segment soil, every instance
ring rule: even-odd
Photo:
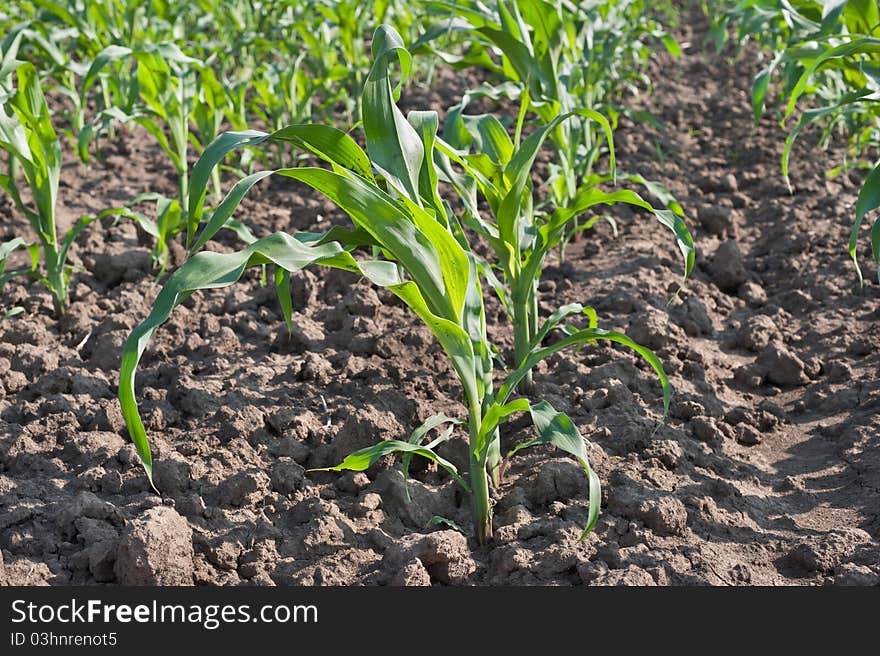
[[[790,195],[778,168],[784,133],[771,115],[754,127],[748,103],[750,79],[760,66],[755,54],[717,56],[702,49],[705,19],[693,11],[683,18],[681,59],[658,54],[651,66],[655,88],[637,102],[664,123],[661,131],[622,120],[617,136],[619,166],[667,184],[686,209],[699,252],[695,273],[676,297],[682,267],[669,233],[645,215],[614,208],[618,237],[603,223],[570,248],[565,262],[552,261],[540,289],[543,312],[574,301],[596,306],[603,326],[623,329],[659,353],[676,391],[669,418],[661,424],[660,387],[644,365],[623,349],[603,345],[552,359],[537,373],[534,393],[570,415],[589,441],[590,458],[603,483],[603,513],[594,534],[579,542],[587,511],[586,477],[574,461],[542,447],[515,457],[495,498],[495,542],[478,548],[470,534],[469,502],[448,477],[422,464],[414,467],[408,504],[397,463],[383,461],[365,473],[309,473],[379,439],[400,438],[434,412],[465,416],[451,369],[429,332],[397,302],[347,273],[310,271],[294,276],[295,330],[289,338],[271,288],[262,288],[256,271],[232,288],[193,296],[156,335],[143,359],[137,386],[154,452],[158,494],[151,490],[127,436],[115,396],[120,348],[131,329],[145,317],[158,290],[150,271],[149,240],[126,221],[88,229],[74,248],[75,275],[70,312],[56,321],[48,295],[37,283],[9,282],[1,306],[22,305],[26,312],[0,327],[0,584],[375,585],[775,585],[880,584],[880,288],[870,275],[860,291],[846,249],[860,179],[824,174],[845,156],[842,150],[819,151],[807,134],[797,144]],[[69,157],[61,188],[62,223],[128,200],[143,191],[175,192],[163,154],[143,135],[122,130],[87,171]],[[320,229],[342,218],[327,202],[288,182],[263,185],[238,214],[257,231]],[[22,221],[3,200],[1,239],[25,232]],[[488,318],[502,348],[510,348],[502,318],[495,309]],[[511,443],[528,435],[528,425],[516,420],[503,436]],[[463,465],[464,441],[446,445],[443,455]],[[229,250],[236,244],[226,235],[210,247]],[[431,519],[442,516],[468,533]],[[446,93],[425,100],[450,104]]]

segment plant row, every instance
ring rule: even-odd
[[[765,114],[772,79],[779,79],[780,120],[783,124],[796,115],[797,120],[789,127],[781,161],[782,173],[788,183],[792,148],[799,135],[808,127],[818,128],[820,146],[836,135],[848,144],[848,160],[829,167],[829,175],[833,176],[852,168],[868,169],[857,200],[848,249],[861,285],[863,280],[857,252],[865,219],[880,206],[880,161],[877,156],[880,145],[880,12],[876,0],[742,0],[735,5],[717,13],[711,36],[719,49],[732,31],[739,46],[753,39],[766,48],[769,61],[753,80],[752,105],[756,122]],[[871,252],[880,282],[880,218],[875,218],[870,228]]]
[[[393,24],[381,24],[370,40],[370,64],[359,72],[348,68],[357,89],[359,121],[352,132],[297,116],[279,129],[257,114],[255,130],[230,121],[226,114],[200,122],[194,101],[208,94],[204,67],[192,88],[177,67],[211,59],[206,53],[190,53],[144,28],[147,42],[110,43],[97,50],[83,77],[82,89],[107,88],[109,103],[123,96],[132,102],[100,109],[109,129],[134,119],[159,141],[178,173],[179,195],[174,199],[158,198],[155,222],[126,207],[106,211],[135,221],[156,238],[158,266],[164,266],[168,240],[185,235],[187,259],[166,279],[147,319],[134,330],[123,348],[119,397],[125,421],[148,475],[152,479],[151,451],[135,398],[137,365],[154,333],[180,303],[198,290],[231,286],[252,266],[271,273],[288,328],[292,325],[291,273],[312,265],[353,271],[395,295],[432,331],[460,380],[466,420],[436,414],[407,439],[385,441],[350,455],[334,468],[362,470],[389,453],[402,453],[404,476],[414,454],[432,460],[472,494],[476,539],[485,544],[492,536],[490,485],[499,485],[503,459],[535,444],[552,444],[579,459],[589,481],[588,533],[598,519],[600,481],[589,465],[586,442],[571,419],[544,400],[530,399],[532,369],[553,354],[606,340],[633,350],[655,371],[666,409],[672,392],[658,357],[622,333],[601,329],[596,311],[581,304],[564,305],[545,317],[538,313],[538,286],[549,255],[580,231],[590,229],[618,203],[638,207],[671,237],[682,255],[685,278],[694,266],[694,247],[680,206],[661,185],[618,169],[613,140],[620,96],[638,77],[650,43],[676,52],[678,46],[648,16],[647,5],[637,2],[571,3],[540,0],[500,0],[494,4],[426,2],[425,27],[409,49]],[[100,217],[84,217],[62,237],[54,225],[62,149],[36,66],[16,60],[27,36],[22,28],[5,42],[1,78],[5,79],[1,144],[9,155],[10,171],[1,181],[38,236],[39,248],[19,238],[4,244],[0,262],[16,247],[30,248],[30,264],[7,274],[38,275],[52,291],[59,313],[65,310],[70,273],[65,256],[81,230]],[[307,185],[342,209],[352,221],[323,233],[277,233],[257,239],[236,211],[252,187],[271,175]],[[415,71],[413,54],[434,64],[480,68],[486,80],[451,107],[442,126],[436,109],[425,108],[402,114],[397,101]],[[497,296],[508,318],[514,352],[506,354],[487,338],[484,284]],[[500,428],[512,415],[528,413],[537,433],[505,454],[501,450]],[[470,452],[468,472],[460,472],[435,450],[464,423]],[[518,109],[512,116],[467,113],[474,99],[507,97]],[[245,247],[225,254],[202,250],[223,229],[235,230]],[[231,170],[237,179],[222,197],[220,172]],[[187,147],[196,142],[199,159],[190,169]],[[537,165],[540,152],[551,151],[551,166]],[[477,255],[475,243],[489,243],[490,257]],[[276,163],[273,168],[241,167],[242,162]],[[653,195],[656,206],[636,192],[639,187]],[[159,3],[123,6],[130,12]],[[184,27],[195,17],[178,13]],[[24,180],[31,203],[18,190]]]

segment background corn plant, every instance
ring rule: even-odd
[[[622,334],[598,329],[595,312],[576,304],[560,308],[541,324],[525,359],[506,372],[500,385],[496,385],[493,372],[493,345],[488,341],[478,265],[460,221],[441,194],[436,160],[439,120],[435,111],[413,111],[405,118],[394,101],[401,81],[392,81],[390,66],[396,62],[404,78],[410,71],[410,55],[394,28],[381,26],[372,41],[373,61],[362,96],[366,153],[347,133],[325,125],[294,125],[270,134],[253,131],[222,134],[206,151],[193,170],[190,192],[191,215],[198,216],[210,172],[229,152],[241,147],[260,148],[277,141],[289,142],[326,162],[331,168],[305,167],[261,171],[245,178],[232,189],[193,242],[194,252],[212,237],[254,184],[274,174],[306,183],[338,205],[353,220],[353,229],[334,228],[324,235],[275,233],[235,253],[198,252],[168,278],[148,318],[132,332],[124,347],[119,392],[123,415],[148,475],[152,467],[149,443],[136,405],[135,384],[136,366],[152,335],[180,302],[197,290],[230,286],[251,266],[273,266],[280,303],[288,325],[292,321],[289,273],[311,265],[339,268],[360,274],[396,295],[425,323],[439,341],[460,381],[466,408],[469,444],[469,470],[467,479],[433,449],[450,434],[448,430],[430,442],[422,443],[431,429],[455,420],[435,415],[407,440],[389,440],[351,454],[330,470],[364,470],[384,455],[403,452],[405,470],[413,454],[430,459],[454,477],[472,496],[476,536],[481,544],[492,537],[489,473],[497,471],[501,458],[499,426],[515,413],[529,412],[538,435],[517,445],[507,456],[531,445],[549,443],[577,457],[589,477],[590,513],[585,532],[591,530],[599,514],[600,483],[589,465],[585,441],[571,420],[548,403],[515,396],[516,387],[539,362],[569,346],[578,347],[605,339],[633,348],[654,368],[662,385],[665,405],[669,403],[670,387],[657,356]],[[585,316],[588,325],[579,328],[566,323],[572,316]],[[562,333],[556,342],[545,347],[543,341],[553,330]],[[355,258],[364,249],[375,256]]]
[[[481,269],[496,292],[514,327],[514,365],[519,366],[531,351],[538,329],[538,286],[549,252],[565,240],[568,225],[573,218],[598,205],[630,204],[647,210],[672,231],[684,258],[685,278],[694,266],[694,244],[677,204],[671,203],[676,210],[657,209],[632,190],[604,191],[599,185],[613,179],[615,164],[611,127],[602,115],[590,109],[558,116],[520,142],[521,125],[517,126],[515,137],[511,139],[498,118],[489,114],[470,116],[454,111],[447,116],[446,129],[451,141],[460,148],[467,145],[471,151],[456,150],[443,141],[437,155],[443,179],[453,184],[465,203],[464,224],[489,242],[495,256],[495,263],[482,265]],[[532,183],[536,157],[547,138],[561,123],[576,119],[596,122],[604,132],[609,146],[611,175],[593,176],[582,181],[578,192],[569,206],[558,206],[551,212],[538,210]],[[666,196],[665,189],[638,178],[662,196]],[[464,169],[465,175],[457,174],[449,164],[453,161]],[[480,198],[486,201],[490,216],[480,210]],[[591,227],[599,218],[595,217],[581,227]],[[501,272],[501,282],[492,272],[496,268]],[[531,377],[527,375],[523,382],[527,388]]]
[[[36,276],[45,284],[52,296],[56,314],[62,314],[67,310],[70,279],[73,269],[67,262],[70,249],[78,236],[89,224],[112,214],[131,215],[123,209],[115,208],[106,210],[95,216],[82,216],[62,235],[56,221],[59,181],[62,162],[61,144],[52,123],[52,117],[40,84],[40,80],[35,68],[29,63],[17,62],[14,49],[4,52],[0,69],[0,147],[7,155],[7,171],[0,175],[0,185],[10,197],[18,211],[27,219],[37,239],[45,272],[40,272],[35,264],[28,269],[18,270],[4,275],[2,282],[6,282],[11,275],[27,274]],[[23,242],[13,240],[5,245],[2,259],[5,268],[6,256],[15,248],[23,246]],[[23,197],[19,189],[23,179],[31,198]],[[33,260],[36,246],[30,246]]]
[[[178,198],[167,198],[152,191],[132,199],[130,206],[155,201],[154,219],[137,213],[138,223],[155,241],[153,258],[161,274],[168,262],[168,242],[187,225],[186,204],[190,148],[198,156],[226,124],[241,130],[255,124],[271,131],[284,125],[340,115],[350,119],[357,113],[356,99],[369,65],[366,49],[370,29],[384,18],[412,31],[418,20],[404,3],[396,1],[355,2],[347,0],[284,1],[267,3],[204,1],[195,3],[161,0],[41,0],[34,2],[0,2],[0,27],[5,30],[4,52],[14,41],[39,72],[44,85],[66,95],[70,103],[62,103],[62,127],[74,143],[83,162],[89,164],[90,148],[122,123],[138,124],[150,133],[165,153],[178,175]],[[282,143],[258,152],[265,161],[282,167],[290,156],[290,146]],[[252,171],[251,150],[229,169],[238,176]],[[220,200],[221,170],[212,172],[215,201]],[[245,241],[253,241],[240,225],[235,229]]]
[[[553,2],[546,0],[498,0],[490,5],[479,2],[433,2],[429,4],[449,14],[423,36],[416,49],[436,54],[454,66],[481,66],[495,72],[502,81],[498,84],[486,83],[470,91],[452,111],[460,114],[473,98],[506,96],[520,102],[516,128],[517,140],[527,113],[533,112],[544,126],[552,126],[547,136],[557,155],[549,165],[551,199],[557,206],[571,207],[579,193],[593,184],[593,174],[602,156],[612,151],[611,132],[621,111],[627,111],[618,104],[623,93],[637,91],[637,85],[648,83],[642,69],[646,64],[651,42],[661,43],[676,55],[681,52],[675,40],[650,16],[648,4],[636,1],[588,3]],[[452,57],[434,44],[450,40],[467,42],[483,56]],[[573,215],[568,227],[571,237],[577,234],[577,215]],[[500,52],[500,63],[495,63],[486,50]],[[562,115],[571,115],[571,120],[557,120]],[[599,121],[596,112],[610,117]]]
[[[850,234],[849,253],[854,263],[860,284],[864,282],[858,260],[859,233],[865,219],[880,206],[880,162],[876,160],[880,137],[880,11],[875,0],[839,0],[824,3],[813,0],[782,2],[778,0],[748,0],[723,13],[717,23],[717,41],[721,42],[729,24],[737,24],[739,41],[755,38],[774,49],[770,62],[755,78],[752,95],[753,110],[756,121],[763,116],[771,81],[775,77],[781,81],[780,97],[784,101],[781,116],[783,122],[798,113],[798,121],[789,129],[781,160],[782,172],[791,189],[789,171],[792,148],[801,131],[816,125],[821,129],[819,143],[826,143],[836,132],[848,141],[853,160],[834,167],[828,174],[834,175],[847,168],[859,166],[869,170],[859,195],[855,210],[855,221]],[[870,231],[871,251],[880,281],[880,220],[876,218]],[[797,103],[807,99],[812,106],[799,112]]]

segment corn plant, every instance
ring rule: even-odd
[[[63,313],[67,303],[69,276],[69,269],[65,265],[66,253],[70,243],[59,238],[56,226],[56,208],[62,159],[60,143],[51,121],[51,114],[42,91],[36,69],[30,63],[22,63],[15,71],[18,87],[4,100],[0,116],[0,145],[8,155],[9,171],[0,177],[0,184],[12,199],[17,209],[26,216],[41,245],[46,271],[44,281],[53,297],[56,312]],[[30,192],[32,203],[26,204],[19,192],[17,174],[20,170]]]
[[[41,87],[36,69],[29,63],[19,63],[15,69],[17,84],[15,89],[4,88],[4,98],[0,112],[0,147],[8,154],[8,171],[0,176],[0,186],[9,194],[15,206],[27,219],[39,242],[45,273],[39,273],[35,264],[30,269],[11,272],[5,276],[27,273],[38,277],[50,291],[56,313],[62,314],[67,310],[69,281],[74,268],[67,263],[69,251],[79,234],[91,223],[113,214],[135,217],[124,209],[116,208],[106,210],[95,216],[82,216],[65,234],[59,234],[56,222],[56,210],[62,158],[59,139],[53,127],[51,114]],[[31,196],[30,203],[21,197],[18,178],[23,178]],[[6,245],[6,255],[14,248],[25,245],[14,240]],[[5,58],[0,72],[9,71],[15,64]],[[36,246],[28,246],[33,259],[36,251]]]
[[[675,209],[657,209],[632,190],[605,191],[598,186],[614,177],[615,162],[611,127],[602,115],[592,110],[582,110],[574,113],[560,115],[521,141],[523,112],[512,140],[498,118],[490,114],[465,115],[456,110],[448,115],[446,126],[450,141],[459,148],[476,146],[476,153],[453,149],[449,143],[441,141],[437,156],[444,179],[456,187],[467,210],[463,216],[464,223],[488,242],[493,250],[503,283],[496,280],[488,264],[481,267],[496,292],[514,327],[514,363],[517,367],[525,361],[532,349],[539,325],[538,306],[538,287],[548,253],[566,239],[568,223],[575,217],[598,205],[628,204],[648,210],[663,225],[671,230],[684,258],[685,278],[694,266],[694,243],[681,216],[681,209],[674,201],[669,204]],[[611,175],[590,177],[582,181],[577,194],[568,206],[557,206],[553,212],[537,211],[532,186],[532,171],[535,160],[543,144],[559,125],[574,118],[596,122],[605,133],[609,148]],[[663,188],[635,176],[627,177],[646,185],[662,198],[667,196]],[[458,174],[449,166],[452,160],[465,169],[465,176]],[[486,200],[489,216],[480,211],[479,196]],[[586,228],[596,224],[598,216],[580,226]],[[526,389],[532,380],[528,374],[523,382]]]
[[[545,401],[536,402],[514,395],[519,382],[540,362],[564,349],[607,340],[625,345],[644,357],[660,378],[666,405],[672,392],[657,356],[620,333],[598,329],[594,310],[577,305],[563,306],[543,322],[533,338],[531,352],[496,384],[493,372],[493,347],[487,336],[484,303],[476,258],[449,202],[441,196],[436,160],[439,120],[435,111],[413,111],[405,118],[394,100],[401,83],[393,84],[390,67],[396,63],[405,79],[412,61],[398,34],[388,26],[380,26],[372,41],[373,62],[362,95],[366,152],[347,133],[325,125],[293,125],[270,134],[255,131],[224,133],[209,147],[194,168],[190,188],[190,215],[198,215],[211,169],[237,147],[262,148],[278,140],[292,144],[322,159],[331,168],[305,167],[260,171],[238,182],[194,239],[193,251],[208,241],[256,182],[274,174],[304,183],[336,203],[353,221],[353,229],[337,227],[322,235],[275,233],[235,253],[197,252],[167,279],[147,319],[132,331],[124,347],[118,394],[126,424],[148,476],[152,476],[151,452],[135,396],[136,367],[151,337],[177,306],[197,290],[226,287],[237,282],[249,267],[274,266],[277,292],[286,322],[291,326],[290,273],[314,265],[349,270],[392,292],[422,320],[438,340],[458,378],[467,412],[469,471],[466,477],[434,450],[450,431],[426,444],[422,442],[430,429],[449,420],[435,415],[408,440],[389,440],[353,453],[329,470],[364,470],[386,454],[404,453],[404,467],[415,454],[435,462],[472,495],[476,539],[483,545],[492,538],[492,512],[489,490],[490,472],[496,472],[501,459],[499,427],[515,413],[529,412],[538,435],[519,444],[506,455],[536,444],[552,444],[579,459],[589,480],[589,514],[585,534],[593,528],[599,514],[600,481],[589,465],[585,441],[572,421]],[[568,324],[575,316],[586,316],[586,328]],[[543,340],[553,331],[561,335],[552,345],[544,345]]]
[[[74,145],[85,126],[85,101],[78,87],[78,79],[87,71],[88,66],[74,60],[57,42],[64,41],[57,28],[53,29],[40,21],[25,21],[7,30],[0,49],[7,54],[22,48],[24,56],[33,63],[40,60],[38,70],[44,83],[51,82],[52,86],[68,98],[71,106],[59,108],[59,114],[65,127],[63,131]]]
[[[180,18],[187,15],[185,3],[138,0],[127,2],[120,0],[41,0],[35,3],[19,2],[12,3],[9,19],[18,18],[17,24],[10,24],[7,34],[24,28],[27,33],[28,55],[43,77],[52,81],[60,91],[70,98],[74,108],[71,117],[71,131],[75,144],[78,139],[85,140],[79,151],[84,163],[88,163],[88,143],[102,133],[95,128],[108,131],[112,138],[114,132],[113,123],[104,119],[99,125],[85,121],[84,109],[92,100],[100,116],[123,105],[133,80],[120,68],[112,75],[101,75],[97,82],[97,94],[88,96],[79,84],[91,64],[109,46],[120,46],[135,49],[170,40],[182,33]]]
[[[169,199],[154,193],[144,194],[133,200],[132,204],[155,199],[157,219],[154,223],[141,218],[140,223],[157,240],[153,252],[155,262],[163,272],[167,265],[169,240],[184,230],[187,224],[185,209],[189,183],[189,148],[193,142],[200,150],[215,137],[226,111],[226,97],[214,74],[197,60],[186,55],[174,44],[166,43],[135,50],[121,46],[108,46],[96,58],[87,74],[83,87],[88,90],[106,67],[123,60],[133,60],[136,64],[136,84],[130,92],[127,106],[105,113],[108,117],[138,123],[150,133],[165,152],[177,173],[179,194],[177,198]],[[213,176],[215,190],[218,195],[220,182],[218,173]],[[198,130],[195,134],[189,129],[192,121]]]

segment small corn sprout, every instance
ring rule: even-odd
[[[0,175],[0,186],[9,194],[15,206],[28,220],[38,240],[46,274],[40,273],[35,266],[29,269],[11,272],[15,275],[26,274],[38,277],[52,294],[56,314],[64,314],[68,303],[68,290],[73,267],[67,264],[69,250],[82,230],[93,222],[112,214],[129,214],[123,209],[109,209],[95,216],[83,216],[65,234],[59,235],[56,223],[56,210],[60,173],[62,164],[61,145],[52,123],[51,114],[42,90],[37,72],[32,64],[16,62],[14,50],[7,50],[3,59],[2,105],[0,109],[0,146],[8,155],[9,168],[5,174]],[[30,203],[23,198],[19,189],[20,178],[24,179],[31,196]],[[17,83],[13,89],[11,82],[13,69]],[[30,246],[32,255],[37,251]]]

